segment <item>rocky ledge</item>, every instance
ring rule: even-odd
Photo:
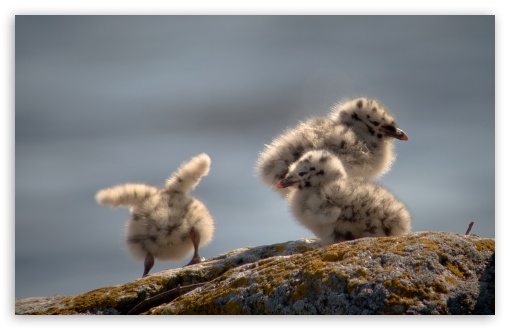
[[[495,314],[495,239],[442,232],[419,232],[407,236],[397,237],[365,238],[322,247],[316,239],[305,239],[266,246],[242,248],[221,254],[197,265],[163,271],[125,284],[98,289],[75,296],[60,296],[19,299],[15,303],[15,314],[279,314]]]

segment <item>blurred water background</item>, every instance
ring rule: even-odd
[[[237,248],[278,243],[313,235],[294,220],[285,202],[257,179],[254,168],[259,153],[276,135],[310,116],[326,115],[333,104],[346,98],[365,96],[378,99],[390,110],[410,141],[396,141],[397,162],[379,182],[405,202],[413,214],[413,231],[450,231],[464,234],[470,221],[475,221],[472,233],[495,238],[495,16],[17,16],[15,20],[15,297],[72,295],[133,280],[142,275],[143,265],[128,255],[122,237],[128,209],[113,210],[95,203],[96,190],[125,182],[142,182],[159,186],[182,162],[203,151],[212,158],[211,172],[192,193],[206,204],[217,222],[215,239],[200,252],[205,258]],[[151,273],[186,264],[188,259],[178,262],[157,261]]]

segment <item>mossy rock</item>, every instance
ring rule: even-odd
[[[244,248],[222,254],[198,265],[164,271],[123,285],[99,289],[73,297],[28,298],[16,301],[16,314],[125,314],[131,311],[146,314],[494,314],[495,240],[444,232],[422,232],[400,237],[365,238],[323,247],[313,238],[265,246]],[[166,294],[172,290],[178,292],[171,298]]]

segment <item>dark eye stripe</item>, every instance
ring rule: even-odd
[[[383,126],[382,128],[389,132],[396,132],[396,128],[390,125],[385,125],[387,126]]]

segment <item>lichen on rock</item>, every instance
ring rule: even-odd
[[[197,265],[163,271],[127,284],[96,290],[72,297],[47,298],[41,303],[30,298],[16,301],[16,314],[126,314],[136,306],[177,287],[203,283],[169,301],[158,300],[156,305],[146,304],[145,310],[136,310],[144,314],[494,314],[495,240],[490,238],[482,238],[445,232],[421,232],[401,237],[364,238],[322,247],[316,239],[307,239],[259,247],[248,247],[221,254]]]

